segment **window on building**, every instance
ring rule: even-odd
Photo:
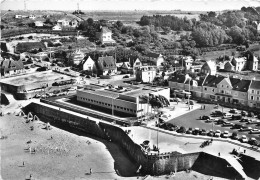
[[[258,96],[260,93],[260,91],[257,91]]]
[[[254,90],[252,90],[252,93],[254,93]]]
[[[257,97],[258,102],[260,99],[260,97]]]
[[[225,85],[220,86],[223,88],[224,86]]]
[[[207,91],[207,88],[205,86],[204,90]]]
[[[212,92],[216,91],[214,90],[216,89],[212,89]]]
[[[120,109],[123,109],[123,107],[120,107]]]
[[[221,93],[224,93],[224,90],[221,90]]]
[[[254,100],[254,96],[251,96],[251,100]]]

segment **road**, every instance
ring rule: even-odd
[[[167,122],[180,126],[185,126],[183,127],[188,128],[190,127],[194,129],[196,127],[207,130],[213,129],[214,131],[216,130],[220,130],[221,132],[225,131],[229,131],[231,135],[234,132],[238,132],[239,136],[244,135],[245,135],[249,138],[253,137],[257,139],[260,143],[260,134],[248,134],[248,131],[244,132],[237,131],[239,130],[237,129],[230,129],[230,127],[223,127],[220,125],[216,125],[215,123],[212,127],[212,123],[206,123],[205,120],[199,120],[199,117],[205,115],[209,115],[216,110],[214,107],[215,105],[210,104],[206,104],[206,109],[204,110],[198,109],[185,114],[175,118]],[[249,124],[243,123],[244,125],[249,126],[253,128],[260,128],[260,126],[255,126],[255,124],[247,125]],[[242,123],[237,120],[229,120],[229,122],[236,123]],[[223,112],[227,112],[230,110],[227,108],[223,108]],[[222,111],[222,110],[221,106],[218,110]]]

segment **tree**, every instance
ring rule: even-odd
[[[91,18],[88,18],[87,20],[87,24],[90,26],[92,26],[94,22],[95,21]]]

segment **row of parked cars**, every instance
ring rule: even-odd
[[[260,143],[254,138],[252,138],[248,139],[246,135],[241,135],[243,136],[239,137],[237,132],[233,132],[232,134],[228,131],[221,132],[220,130],[213,131],[212,129],[208,131],[208,130],[197,128],[188,128],[188,129],[183,126],[180,127],[176,125],[169,123],[161,121],[156,126],[163,129],[171,131],[176,131],[177,133],[188,134],[206,136],[213,137],[230,138],[234,140],[239,140],[239,141],[244,143],[248,143],[255,146],[259,146],[260,148]]]
[[[251,134],[260,134],[260,129],[254,128],[247,126],[242,123],[251,124],[256,124],[256,126],[260,126],[260,121],[255,118],[260,118],[259,115],[260,114],[256,115],[254,113],[250,112],[242,111],[240,112],[236,109],[232,109],[227,113],[218,110],[214,112],[209,116],[202,116],[199,118],[206,121],[204,122],[210,122],[214,123],[218,125],[222,125],[224,127],[229,127],[232,129],[237,129],[242,132],[247,131]],[[237,139],[241,141],[242,142],[248,143],[252,145],[258,145],[258,143],[255,138],[248,139],[245,134],[243,135],[239,138],[237,134],[238,133],[234,133],[230,136],[228,131],[224,131],[223,133],[216,132],[213,136],[217,137],[221,136],[225,138],[227,137],[231,137],[233,139]],[[227,121],[230,120],[239,120],[239,123],[234,123]]]

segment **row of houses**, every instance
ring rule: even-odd
[[[246,106],[260,108],[260,81],[252,80],[240,79],[242,78],[227,77],[219,75],[207,75],[203,78],[192,79],[189,75],[174,75],[169,80],[169,85],[171,89],[180,90],[186,90],[191,92],[192,96],[199,98],[209,99],[213,101],[220,102],[218,101],[234,104],[240,104]]]

